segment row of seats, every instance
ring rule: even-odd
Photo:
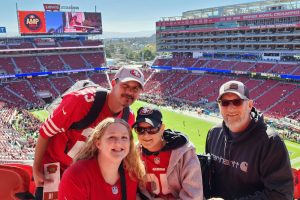
[[[155,73],[148,81],[145,87],[145,94],[157,94],[166,97],[170,97],[184,100],[196,103],[204,98],[209,102],[214,102],[218,95],[218,89],[224,82],[235,79],[239,80],[245,83],[250,90],[250,95],[255,101],[255,106],[262,111],[264,111],[266,115],[273,117],[280,118],[290,115],[291,118],[299,119],[299,117],[294,115],[294,112],[300,110],[300,84],[284,83],[273,80],[260,80],[241,77],[233,77],[218,75],[204,75],[184,73],[180,72],[175,76],[173,71],[172,73]]]
[[[262,73],[266,73],[285,74],[300,75],[300,69],[299,64],[281,64],[275,63],[253,62],[236,61],[220,60],[216,59],[212,60],[206,60],[202,58],[196,59],[198,58],[180,58],[177,57],[173,58],[162,58],[156,59],[153,65],[156,66],[162,66],[185,67],[189,67],[208,68],[217,69],[230,70],[252,72]]]
[[[47,70],[49,71],[53,71],[70,69],[91,68],[103,66],[105,63],[104,53],[82,53],[80,54],[69,54],[59,55],[37,56],[16,57],[8,58],[0,58],[0,73],[12,74],[21,73],[38,72]]]
[[[56,47],[69,47],[88,46],[98,46],[103,45],[103,42],[100,40],[89,40],[81,41],[77,40],[61,41],[48,41],[50,42],[37,40],[34,42],[22,42],[10,44],[2,44],[0,45],[0,49],[26,49],[37,48]]]

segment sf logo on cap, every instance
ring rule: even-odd
[[[152,114],[153,110],[149,108],[144,108],[140,110],[139,114],[142,115],[148,115]]]
[[[142,75],[138,72],[140,71],[135,70],[131,70],[130,73],[131,74],[136,77],[140,78],[141,76]]]

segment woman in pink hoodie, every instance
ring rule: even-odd
[[[165,126],[162,122],[162,114],[158,109],[146,107],[142,107],[138,110],[136,122],[133,126],[138,136],[139,144],[139,148],[141,152],[141,157],[145,165],[147,174],[146,187],[141,191],[150,199],[166,199],[170,200],[174,199],[191,200],[203,200],[203,192],[201,170],[200,164],[195,151],[195,148],[191,142],[181,133],[169,130],[164,130]]]

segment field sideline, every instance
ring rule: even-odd
[[[205,121],[198,118],[193,117],[172,111],[162,108],[163,116],[163,120],[166,125],[166,128],[171,128],[169,129],[180,131],[186,134],[195,145],[198,153],[203,153],[205,146],[205,141],[208,130],[214,125],[214,123]],[[292,167],[298,169],[300,168],[300,145],[296,143],[288,141],[285,141],[288,150],[290,155]],[[49,112],[42,110],[38,111],[31,112],[36,116],[43,121],[47,118]],[[132,108],[136,114],[138,107],[146,104],[143,102],[138,101],[133,104]]]

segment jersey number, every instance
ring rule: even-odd
[[[154,194],[158,195],[160,193],[164,194],[165,195],[171,193],[168,186],[167,178],[166,174],[159,174],[160,180],[158,178],[155,174],[147,174],[147,182],[150,182],[151,186],[151,189]],[[161,193],[160,191],[160,183],[161,185]]]

